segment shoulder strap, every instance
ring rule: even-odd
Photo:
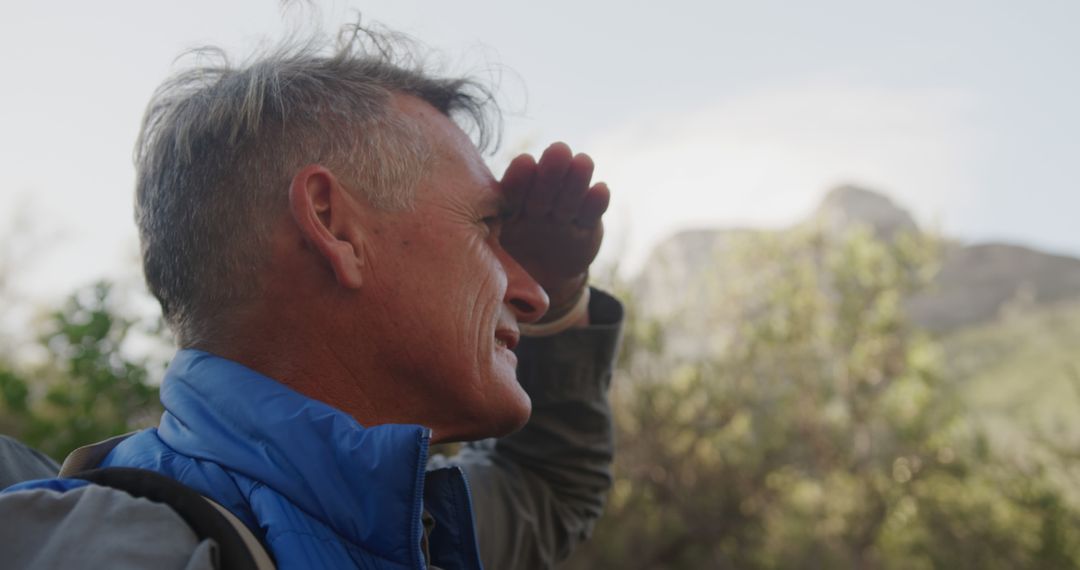
[[[275,570],[276,566],[265,546],[250,530],[243,522],[227,509],[212,499],[202,496],[205,501],[219,512],[228,522],[243,542],[245,547],[250,555],[254,560],[254,569],[259,570]]]
[[[250,570],[271,570],[275,568],[273,561],[263,545],[238,518],[222,506],[183,484],[156,472],[142,469],[118,467],[111,467],[75,473],[72,477],[85,480],[95,484],[122,490],[133,496],[168,505],[183,518],[200,540],[212,539],[218,544],[221,567],[225,569]]]
[[[232,513],[218,503],[175,480],[150,470],[117,467],[97,468],[107,455],[120,443],[136,432],[131,432],[76,449],[65,459],[58,476],[83,479],[96,484],[122,490],[132,495],[168,505],[186,521],[200,540],[212,537],[219,546],[220,558],[226,568],[265,570],[275,568],[274,563],[266,548],[254,535],[249,528]]]

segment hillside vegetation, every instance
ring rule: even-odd
[[[1078,464],[1068,446],[1029,454],[1023,435],[1007,451],[997,448],[996,435],[970,406],[972,395],[990,392],[993,378],[969,381],[956,376],[950,351],[978,350],[958,334],[953,345],[945,345],[911,321],[904,301],[933,284],[943,247],[936,240],[913,232],[882,238],[870,229],[803,226],[790,231],[727,234],[715,251],[722,259],[685,274],[669,300],[665,317],[650,316],[648,303],[634,303],[624,353],[615,382],[616,422],[619,438],[615,487],[608,510],[592,541],[566,565],[570,568],[955,569],[1076,568],[1080,563],[1080,508],[1068,499],[1071,484],[1064,475]],[[990,372],[988,359],[971,372]]]
[[[1012,304],[994,321],[956,331],[941,338],[947,375],[958,382],[965,405],[985,427],[996,452],[1024,459],[1043,461],[1057,466],[1053,472],[1073,500],[1080,504],[1080,462],[1055,460],[1080,458],[1080,300],[1041,307],[1021,302]]]

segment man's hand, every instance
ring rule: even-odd
[[[501,244],[546,291],[552,304],[545,320],[557,318],[570,309],[587,284],[588,268],[597,255],[603,236],[602,216],[609,205],[610,193],[605,183],[590,184],[594,167],[591,158],[584,154],[573,155],[567,144],[559,142],[546,149],[538,162],[529,154],[518,155],[509,165],[500,184],[512,208],[512,216],[502,225]]]

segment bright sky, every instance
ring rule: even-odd
[[[1080,61],[1080,2],[1062,1],[756,2],[502,1],[426,2],[398,0],[362,2],[314,2],[330,27],[352,18],[352,10],[413,36],[445,55],[451,70],[501,75],[508,117],[504,148],[492,161],[499,175],[511,150],[537,151],[559,138],[592,155],[614,194],[604,255],[635,269],[654,242],[685,226],[785,225],[809,213],[829,186],[849,181],[884,191],[951,235],[970,240],[1002,239],[1080,255],[1080,237],[1075,220],[1080,209]],[[24,226],[0,229],[6,247],[34,253],[14,267],[15,284],[38,295],[59,296],[100,276],[129,277],[135,272],[136,241],[131,213],[133,174],[130,156],[141,114],[154,88],[171,72],[174,58],[187,48],[214,43],[242,56],[263,38],[279,36],[286,27],[280,3],[269,0],[65,1],[7,2],[0,10],[0,46],[4,70],[0,101],[0,223],[9,226],[20,212]]]

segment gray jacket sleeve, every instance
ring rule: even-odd
[[[532,399],[533,413],[526,427],[511,436],[471,443],[453,458],[434,457],[432,467],[456,465],[463,467],[471,486],[481,557],[485,567],[492,570],[552,568],[571,553],[577,544],[587,538],[600,514],[612,479],[613,437],[610,408],[607,396],[624,311],[616,299],[594,289],[589,309],[592,326],[541,338],[523,338],[517,349],[519,380]]]
[[[60,466],[50,458],[38,451],[14,439],[4,435],[0,435],[0,490],[19,482],[36,479],[52,478],[56,476]]]
[[[98,568],[141,570],[148,568],[163,570],[211,570],[216,567],[216,547],[212,540],[199,541],[185,521],[168,506],[137,498],[115,489],[89,485],[62,493],[46,489],[27,490],[0,495],[0,542],[3,546],[3,567],[23,569]]]

